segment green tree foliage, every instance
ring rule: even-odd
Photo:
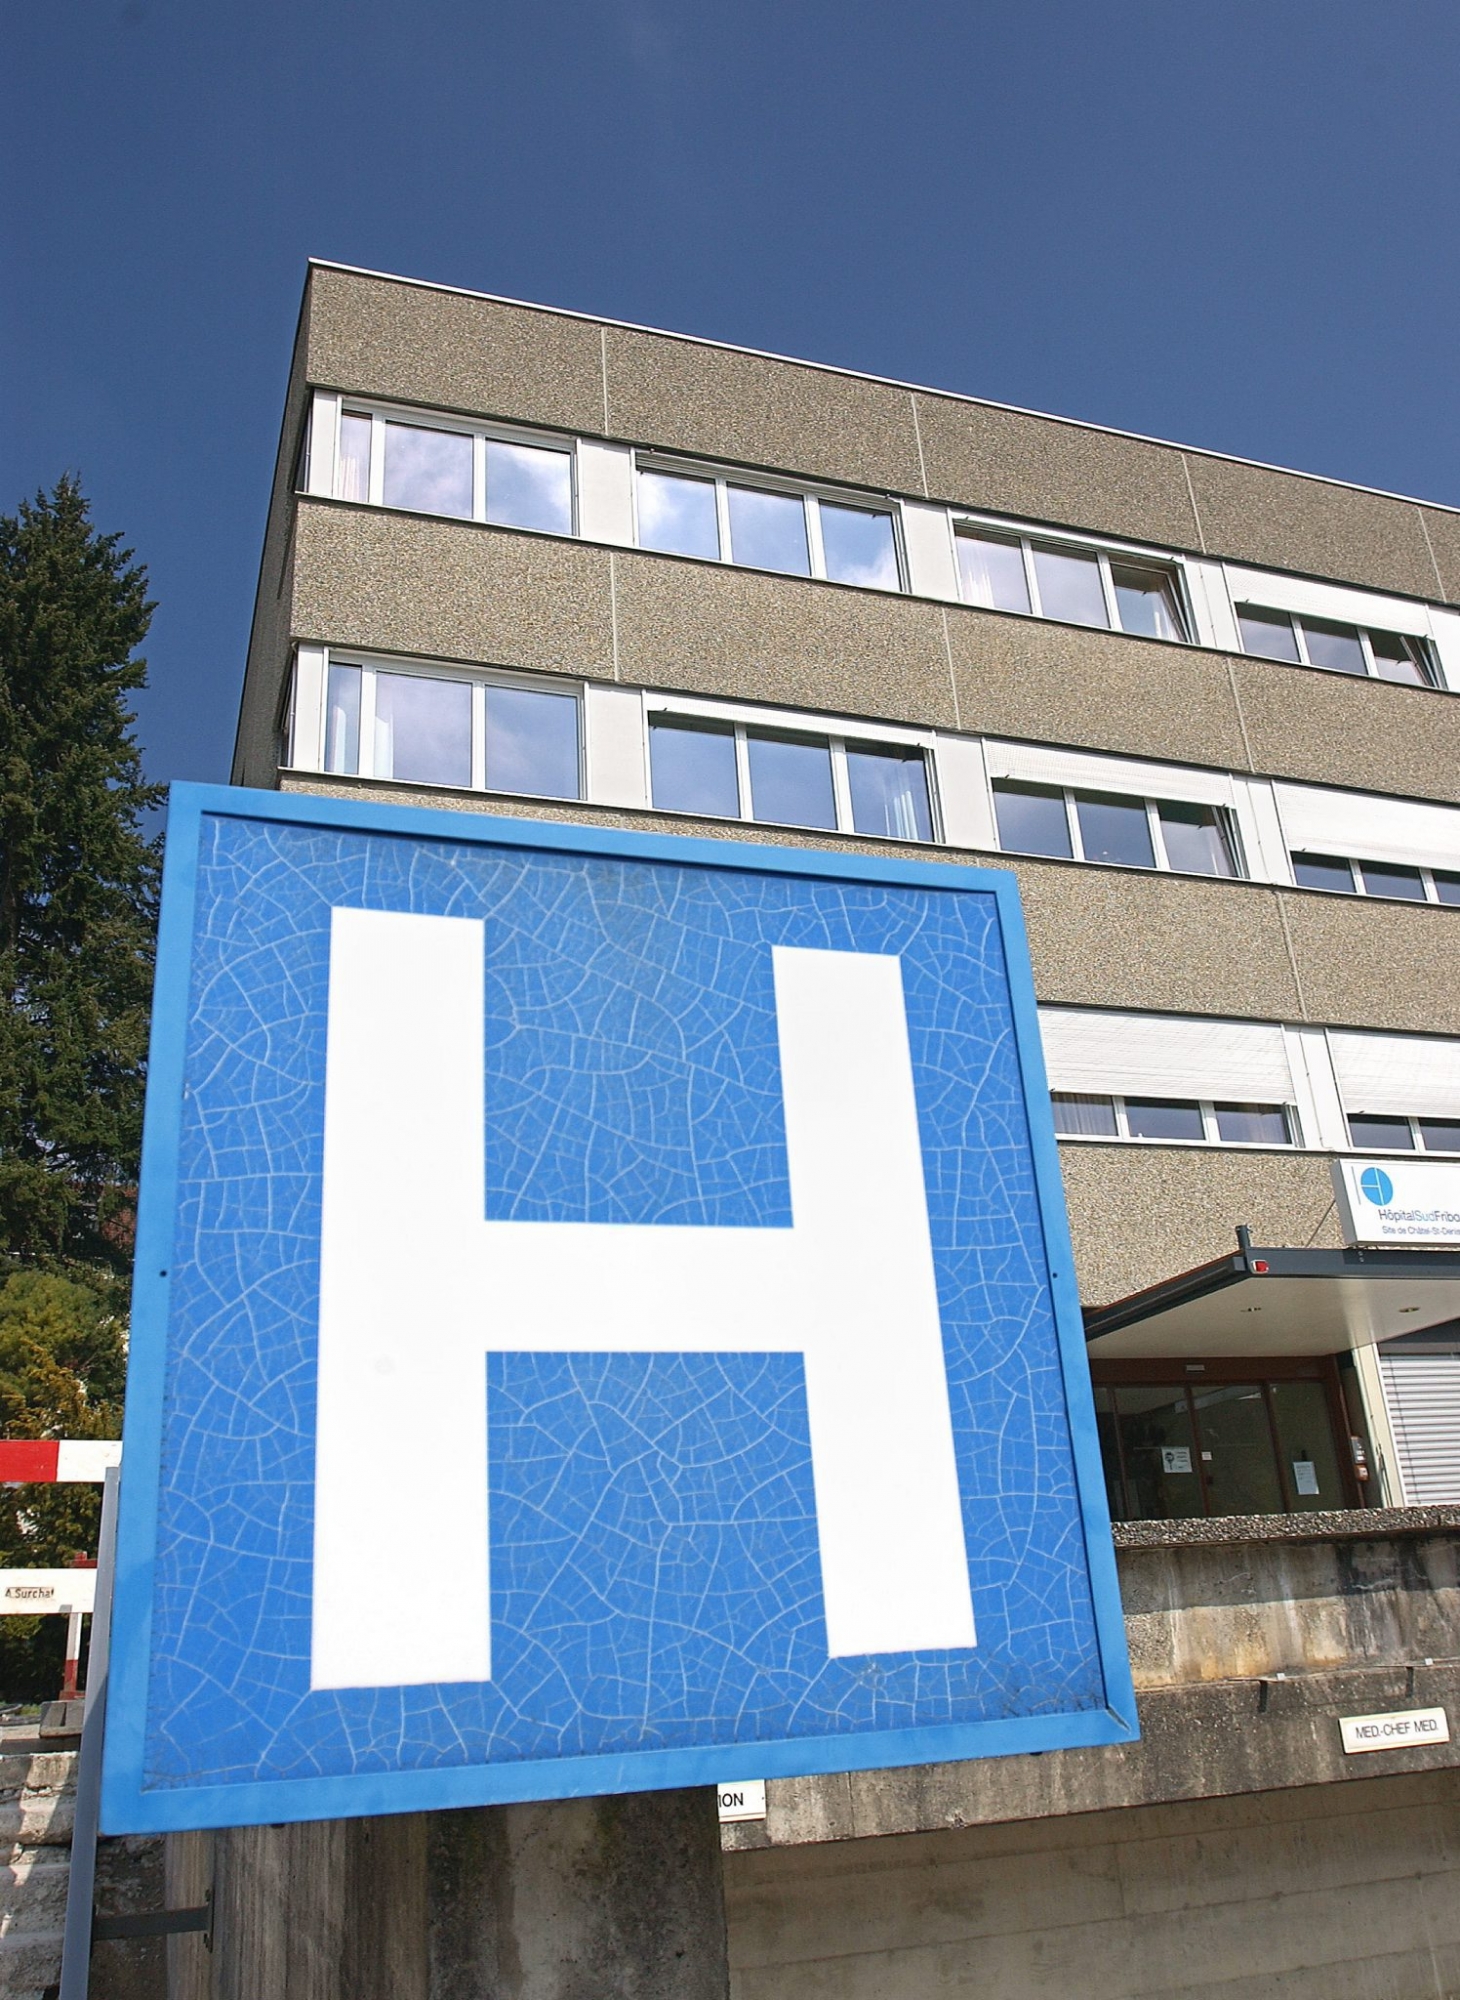
[[[126,696],[145,682],[145,662],[133,656],[151,621],[145,574],[115,536],[96,533],[78,485],[70,478],[0,522],[0,989],[6,1003],[0,1023],[0,1254],[30,1262],[78,1258],[122,1265],[128,1245],[127,1211],[136,1173],[160,848],[141,828],[161,789],[144,783]]]
[[[139,1148],[160,844],[143,829],[161,789],[144,783],[127,696],[145,683],[145,663],[135,655],[151,621],[145,574],[116,537],[97,533],[77,482],[68,478],[0,522],[0,1055],[0,1435],[14,1438],[118,1436],[125,1360],[125,1284]],[[100,1490],[92,1486],[0,1486],[0,1565],[54,1567],[96,1550]],[[64,1620],[0,1619],[0,1697],[19,1700],[56,1694],[59,1686]]]

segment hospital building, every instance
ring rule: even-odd
[[[731,1800],[720,1843],[727,1975],[735,2000],[894,2000],[917,1995],[1435,1996],[1460,1992],[1460,1792],[1447,1740],[1352,1748],[1354,1717],[1439,1710],[1460,1721],[1460,510],[932,388],[323,262],[307,275],[266,533],[232,777],[250,788],[1002,869],[1016,876],[1026,923],[1143,1732],[1139,1745],[769,1783],[763,1813]],[[244,1868],[243,1836],[217,1836],[207,1866]]]

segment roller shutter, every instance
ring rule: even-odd
[[[1381,1352],[1380,1361],[1385,1395],[1406,1503],[1412,1505],[1460,1502],[1460,1352],[1411,1354]]]

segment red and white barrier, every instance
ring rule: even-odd
[[[120,1440],[52,1440],[0,1440],[0,1483],[102,1483],[107,1467],[120,1464],[122,1448]]]
[[[66,1569],[0,1570],[0,1616],[63,1613],[69,1616],[61,1700],[76,1697],[83,1616],[95,1609],[96,1568],[93,1564]],[[0,1440],[0,1483],[103,1483],[109,1467],[120,1465],[122,1446],[119,1440],[61,1440]]]

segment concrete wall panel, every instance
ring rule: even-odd
[[[1201,548],[1179,450],[956,398],[919,393],[917,407],[930,496],[953,503],[1185,549]]]
[[[600,329],[595,325],[549,312],[316,266],[310,275],[308,373],[313,384],[435,408],[597,433],[604,429]]]
[[[726,1856],[726,1887],[734,2000],[903,2000],[903,1996],[999,1994],[1002,2000],[1177,2000],[1253,2000],[1276,1991],[1313,2000],[1444,2000],[1460,1957],[1460,1899],[1455,1844],[1460,1818],[1452,1775],[1362,1782],[1189,1806],[1151,1806],[1013,1826],[981,1827],[769,1854]]]
[[[1246,750],[1225,657],[1200,650],[958,606],[948,608],[947,621],[961,726],[965,730],[1236,769],[1246,768]]]
[[[1230,663],[1255,771],[1365,790],[1455,802],[1460,799],[1460,697],[1321,671],[1234,657]]]
[[[1298,891],[1280,892],[1308,1019],[1334,1025],[1357,1025],[1453,1035],[1460,1033],[1460,913],[1452,908]]]
[[[605,426],[611,434],[637,443],[911,495],[924,492],[911,395],[889,384],[662,336],[610,327],[606,331],[608,414]]]
[[[1139,871],[1020,859],[1016,864],[1026,916],[1037,991],[1042,1002],[1282,1020],[1297,1018],[1299,999],[1273,893],[1250,885]]]
[[[898,597],[644,555],[619,554],[616,561],[620,675],[627,683],[948,727],[955,722],[940,608]]]
[[[1120,1549],[1122,1598],[1136,1689],[1226,1679],[1341,1670],[1353,1659],[1402,1665],[1448,1654],[1460,1622],[1460,1544],[1452,1534],[1408,1539],[1211,1542]]]
[[[608,678],[614,674],[609,552],[571,541],[489,530],[476,526],[324,502],[300,501],[292,621],[294,635],[338,646],[373,647],[434,657]]]
[[[1452,603],[1460,602],[1460,513],[1447,509],[1420,506],[1418,510],[1434,557],[1441,597]]]
[[[1437,590],[1436,571],[1416,504],[1341,485],[1219,458],[1187,453],[1186,460],[1201,524],[1203,548],[1222,557],[1432,598]]]
[[[1337,1247],[1341,1242],[1327,1157],[1309,1154],[1066,1143],[1059,1148],[1081,1300],[1090,1305],[1109,1304],[1182,1271],[1235,1251],[1235,1225],[1249,1223],[1258,1244]]]

